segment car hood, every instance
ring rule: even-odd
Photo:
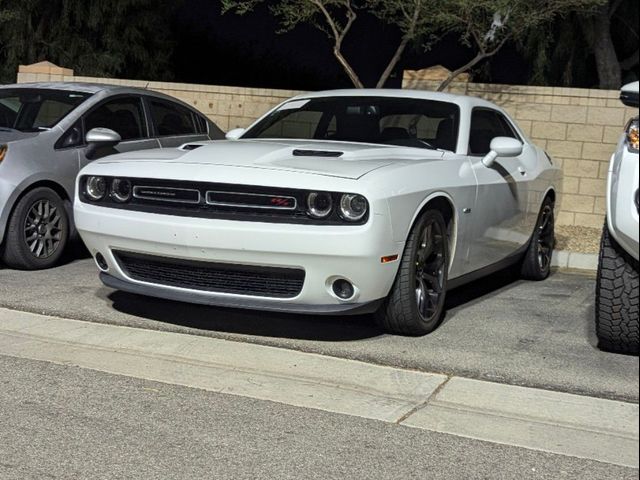
[[[319,141],[294,141],[239,140],[189,144],[190,149],[198,145],[196,149],[188,150],[182,149],[149,150],[117,155],[104,159],[100,163],[138,162],[145,163],[178,163],[202,165],[216,165],[242,168],[276,170],[351,179],[358,179],[371,172],[402,160],[408,161],[441,158],[444,152],[434,150],[355,143]]]
[[[5,131],[0,128],[0,144],[5,144],[11,142],[32,138],[38,135],[41,132],[31,132],[9,131]]]

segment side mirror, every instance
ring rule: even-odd
[[[111,149],[121,142],[121,136],[116,132],[107,128],[95,128],[86,133],[86,143],[89,144],[85,155],[89,158],[95,157],[97,152],[104,149]]]
[[[638,81],[625,85],[621,90],[620,99],[624,105],[637,109],[640,105],[640,101],[639,88],[640,85]]]
[[[500,157],[515,157],[521,155],[523,151],[523,143],[516,139],[507,137],[497,137],[492,140],[490,145],[491,151],[482,159],[482,163],[487,167],[491,167],[495,162],[496,159]]]
[[[226,139],[236,141],[234,140],[239,140],[246,131],[246,129],[242,128],[235,128],[237,129],[230,130],[226,135]]]

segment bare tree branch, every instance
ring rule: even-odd
[[[404,34],[400,44],[380,78],[375,88],[383,88],[399,61],[410,41],[412,41],[415,35],[416,27],[420,16],[422,3],[421,0],[417,0],[415,4],[415,9],[410,21],[410,26],[408,31]]]

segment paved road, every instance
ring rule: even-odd
[[[386,335],[376,328],[370,317],[312,317],[210,308],[141,297],[111,290],[99,284],[92,259],[75,259],[64,266],[44,272],[21,272],[0,269],[0,306],[22,310],[97,322],[187,333],[270,345],[400,367],[637,402],[639,393],[639,358],[601,352],[596,348],[593,330],[594,277],[558,272],[545,282],[535,283],[521,281],[504,272],[452,292],[448,300],[448,315],[438,331],[426,337],[412,338]]]
[[[638,470],[591,461],[473,440],[375,421],[107,374],[78,368],[0,356],[0,479],[93,478],[187,479],[200,478],[235,479],[341,479],[348,478],[391,479],[556,479],[626,480],[637,478]]]

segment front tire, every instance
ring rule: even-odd
[[[522,263],[521,270],[521,276],[528,280],[540,281],[546,279],[550,275],[553,252],[555,245],[555,228],[554,203],[552,199],[548,197],[543,202],[529,246]]]
[[[432,332],[438,325],[443,314],[448,275],[449,257],[449,246],[446,222],[439,211],[429,210],[420,217],[410,233],[400,266],[398,275],[391,292],[385,303],[376,315],[378,323],[386,332],[403,335],[420,336]]]
[[[52,189],[41,187],[30,191],[22,197],[15,207],[9,220],[4,245],[0,254],[0,258],[8,267],[21,270],[36,270],[50,268],[58,264],[67,244],[69,236],[69,219],[62,199]]]
[[[639,295],[639,284],[638,263],[624,251],[610,234],[607,224],[605,223],[601,243],[596,288],[596,332],[599,342],[598,346],[603,350],[621,353],[639,354],[639,311],[638,307]]]

